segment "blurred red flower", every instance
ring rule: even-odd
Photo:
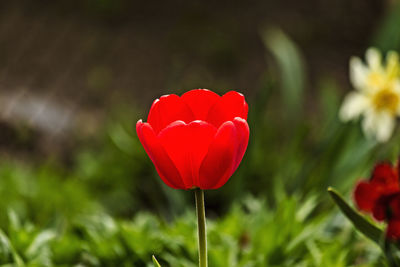
[[[389,221],[386,233],[387,238],[396,240],[400,239],[400,220],[392,220],[390,221]]]
[[[376,165],[369,181],[359,181],[354,192],[354,197],[357,207],[361,210],[372,214],[377,221],[385,221],[388,223],[387,232],[387,237],[396,239],[400,238],[400,199],[399,164],[393,166],[389,163],[381,163]]]
[[[369,181],[368,182],[364,181],[359,182],[355,190],[354,195],[355,201],[359,209],[368,212],[372,212],[375,219],[382,222],[386,217],[384,208],[389,200],[391,195],[399,191],[399,183],[397,167],[393,167],[390,163],[381,163],[376,165]]]
[[[195,89],[187,92],[180,97],[173,94],[164,96],[154,101],[149,113],[147,122],[137,121],[136,130],[140,141],[155,166],[160,177],[168,186],[178,189],[189,189],[193,188],[208,189],[216,189],[225,184],[240,164],[246,150],[249,138],[249,129],[247,121],[248,106],[243,95],[234,91],[230,91],[221,97],[212,91],[204,89]]]

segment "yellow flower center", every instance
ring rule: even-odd
[[[385,80],[385,75],[384,75],[381,73],[374,71],[375,72],[371,72],[368,76],[368,81],[367,81],[370,86],[375,87],[379,87],[383,85],[386,79]]]
[[[397,94],[392,90],[386,88],[386,89],[379,90],[373,97],[372,101],[375,108],[379,111],[384,111],[382,110],[388,111],[393,115],[397,113],[398,107],[400,103],[400,99],[398,94]]]

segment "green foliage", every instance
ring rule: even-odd
[[[5,232],[0,232],[0,264],[20,266],[150,266],[156,261],[152,254],[156,254],[162,266],[196,266],[197,261],[196,221],[193,210],[189,210],[185,215],[178,217],[172,222],[167,222],[148,213],[139,213],[131,220],[117,220],[103,213],[99,212],[89,215],[78,215],[61,225],[52,225],[42,228],[21,219],[13,212],[9,212],[9,220]],[[348,266],[358,263],[380,263],[378,249],[366,251],[363,249],[364,241],[358,240],[347,224],[335,220],[335,215],[323,213],[317,216],[311,216],[317,205],[315,198],[310,198],[302,203],[297,195],[290,196],[282,194],[279,207],[275,210],[271,210],[265,201],[249,197],[232,206],[231,210],[222,218],[208,221],[209,261],[211,266]],[[344,246],[353,246],[352,251],[342,250]]]

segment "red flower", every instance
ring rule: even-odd
[[[387,197],[387,202],[384,204],[387,206],[381,206],[383,207],[381,208],[386,210],[388,226],[387,227],[386,234],[387,238],[391,239],[396,240],[400,239],[400,191],[397,192]]]
[[[386,230],[386,237],[389,239],[396,240],[400,239],[400,220],[391,220],[390,222],[389,220],[388,226]]]
[[[373,213],[374,218],[379,221],[387,219],[387,209],[392,198],[391,196],[399,191],[400,193],[399,180],[397,168],[388,163],[382,163],[377,165],[376,165],[372,175],[369,182],[362,181],[357,184],[354,194],[355,201],[357,205],[360,210]]]
[[[234,91],[229,92],[221,97],[213,92],[205,89],[190,90],[180,97],[173,94],[164,96],[154,101],[149,113],[147,123],[138,120],[136,128],[139,139],[156,168],[161,179],[170,187],[180,189],[189,189],[197,187],[204,189],[216,189],[225,184],[237,168],[243,157],[249,140],[249,129],[247,121],[248,106],[242,94]]]
[[[398,192],[388,196],[387,198],[386,196],[386,207],[385,207],[387,215],[388,215],[387,218],[389,220],[399,220],[400,222],[400,191],[398,191]]]
[[[354,194],[355,201],[359,209],[373,214],[374,218],[379,221],[384,221],[387,223],[386,238],[393,240],[400,240],[400,194],[399,171],[399,161],[395,167],[388,163],[383,163],[376,165],[370,180],[368,182],[362,181],[357,184]]]

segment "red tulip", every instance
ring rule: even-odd
[[[139,139],[156,168],[161,179],[170,187],[180,189],[190,189],[194,188],[207,189],[216,189],[225,184],[240,164],[248,144],[249,132],[247,121],[248,106],[243,95],[234,91],[230,91],[221,97],[214,92],[204,89],[196,89],[179,96],[173,94],[164,96],[154,101],[149,113],[147,122],[137,121],[136,128]]]

